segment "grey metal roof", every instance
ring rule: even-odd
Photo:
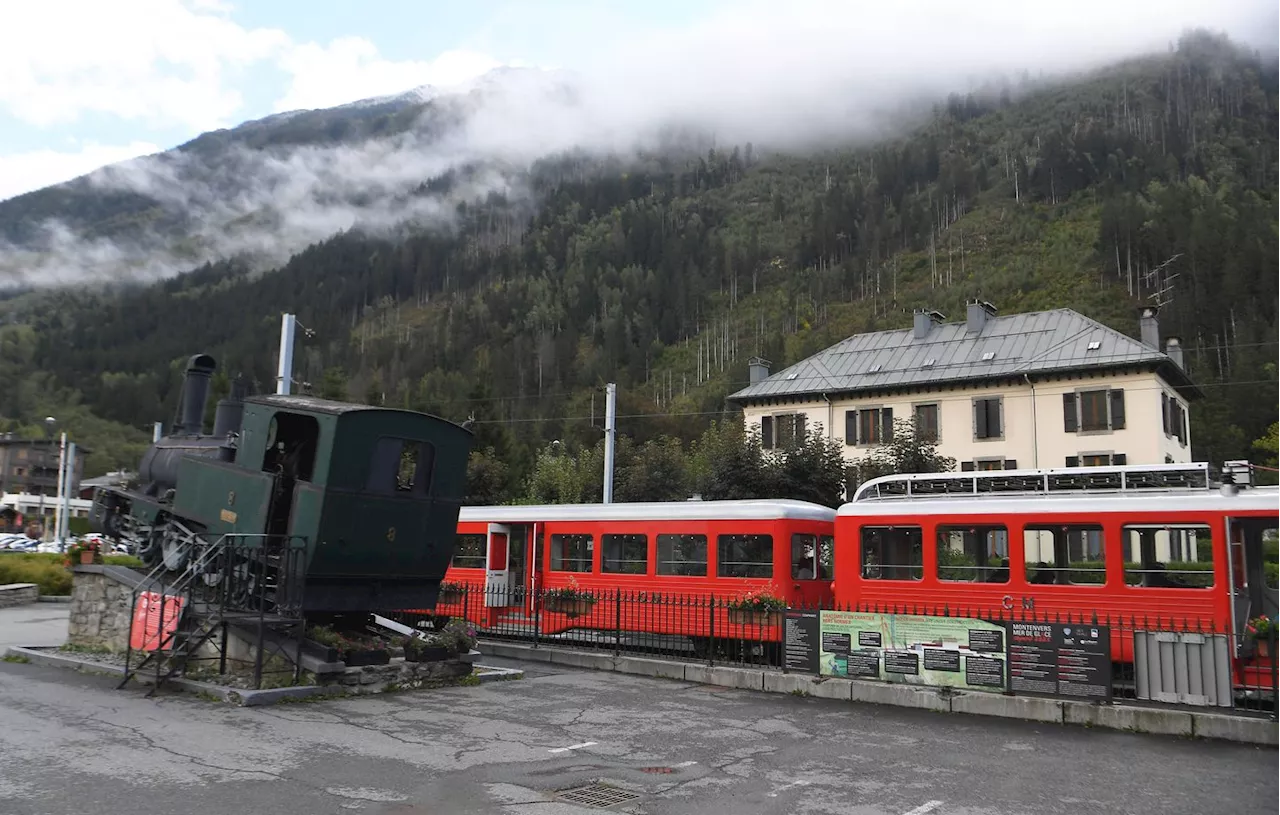
[[[857,334],[731,395],[728,400],[741,403],[777,397],[924,387],[938,384],[995,379],[1005,377],[1141,365],[1157,366],[1165,380],[1188,396],[1202,395],[1186,374],[1167,355],[1070,309],[988,317],[980,333],[969,333],[966,322],[934,324],[926,337],[917,339],[912,328]]]

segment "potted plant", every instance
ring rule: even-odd
[[[1246,634],[1256,642],[1258,657],[1270,657],[1270,647],[1277,643],[1278,631],[1276,622],[1267,615],[1263,614],[1249,620],[1246,626]]]
[[[552,612],[562,613],[570,617],[575,617],[590,613],[591,609],[595,602],[595,598],[578,586],[574,578],[570,577],[568,585],[547,590],[543,595],[543,605],[546,610]]]
[[[461,584],[452,582],[442,582],[440,586],[437,605],[457,603],[461,601],[467,588]]]
[[[730,622],[738,624],[771,625],[777,624],[782,611],[786,608],[786,601],[775,595],[768,588],[762,587],[748,592],[726,603]]]
[[[86,565],[102,562],[98,545],[95,541],[79,541],[67,548],[64,564],[69,567],[76,564]]]
[[[429,634],[425,636],[408,636],[403,642],[405,662],[430,662],[444,660],[450,655],[450,649],[441,640],[440,634]]]

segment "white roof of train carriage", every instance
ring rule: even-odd
[[[614,521],[669,521],[692,520],[716,521],[751,520],[801,520],[833,522],[836,516],[836,509],[798,500],[725,500],[720,501],[648,502],[593,504],[470,506],[460,508],[459,522],[521,523],[559,521],[571,522]]]
[[[1272,511],[1280,515],[1280,490],[1261,486],[1228,496],[1216,490],[1163,492],[1143,494],[1078,494],[1056,495],[1034,494],[1019,496],[979,495],[935,497],[884,497],[843,504],[838,511],[839,517],[871,517],[917,515],[1016,515],[1064,513],[1096,513],[1100,514],[1175,511],[1200,511],[1229,513],[1233,511]]]

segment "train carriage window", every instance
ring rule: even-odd
[[[791,561],[792,565],[792,577],[797,580],[816,579],[828,580],[833,579],[833,558],[834,540],[833,536],[796,533],[792,537]]]
[[[1000,526],[947,526],[939,525],[936,530],[937,570],[939,580],[954,582],[1008,583],[1009,579],[1008,538],[1007,528]]]
[[[367,487],[369,492],[396,495],[411,494],[417,496],[425,496],[429,493],[434,466],[434,446],[427,442],[389,437],[380,437],[374,448]]]
[[[643,534],[603,534],[602,539],[602,573],[647,574],[648,537]]]
[[[718,577],[730,577],[771,578],[773,574],[773,540],[772,535],[740,534],[718,536]]]
[[[706,577],[708,573],[708,543],[707,536],[699,534],[658,534],[657,539],[657,575]]]
[[[922,529],[918,526],[901,526],[879,527],[866,526],[861,529],[862,579],[877,580],[921,580],[923,575],[923,562]]]
[[[1210,527],[1202,524],[1134,524],[1123,527],[1125,584],[1144,587],[1207,588],[1214,585],[1214,557]]]
[[[562,572],[592,572],[592,536],[588,534],[552,534],[551,539],[551,557],[550,570]]]
[[[486,534],[457,534],[454,553],[452,560],[452,566],[458,568],[475,568],[482,569],[486,568],[486,559],[485,552]]]
[[[1042,525],[1028,525],[1024,530],[1024,556],[1027,582],[1034,584],[1104,584],[1106,580],[1104,537],[1102,527],[1097,525]]]

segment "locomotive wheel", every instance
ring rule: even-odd
[[[166,568],[172,571],[179,571],[185,567],[188,559],[188,553],[179,540],[173,534],[164,534],[160,548],[164,564]]]
[[[160,563],[162,555],[162,547],[161,543],[162,533],[158,531],[152,531],[147,537],[140,541],[137,556],[141,558],[146,566],[150,569],[155,567]]]

